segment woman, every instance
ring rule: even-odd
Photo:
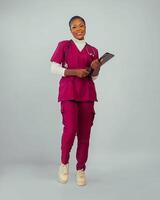
[[[69,176],[69,160],[70,152],[76,135],[77,137],[77,146],[76,157],[77,161],[76,170],[76,181],[77,185],[82,186],[87,184],[85,172],[88,155],[89,143],[91,128],[92,127],[95,113],[94,110],[94,103],[97,99],[95,87],[93,80],[97,77],[100,69],[100,63],[98,60],[98,50],[94,47],[85,42],[86,26],[85,20],[79,16],[74,16],[69,20],[69,25],[73,38],[70,40],[64,40],[59,43],[50,60],[52,62],[51,67],[51,72],[54,74],[58,74],[62,75],[59,85],[59,89],[58,102],[61,102],[61,109],[63,125],[63,131],[61,141],[61,162],[58,173],[60,183],[67,183]]]

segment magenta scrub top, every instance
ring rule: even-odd
[[[50,60],[51,62],[55,62],[64,65],[62,64],[66,63],[65,68],[70,69],[84,69],[89,67],[92,61],[98,58],[98,50],[94,47],[86,43],[85,47],[80,51],[79,50],[76,45],[72,40],[66,40],[59,42],[57,47],[52,56]],[[59,83],[59,88],[58,101],[72,100],[81,101],[97,101],[97,98],[95,86],[93,81],[91,77],[87,77],[81,78],[74,76],[62,76]]]

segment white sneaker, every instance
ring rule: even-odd
[[[76,177],[76,182],[78,186],[83,186],[87,184],[86,175],[85,176],[85,172],[82,168],[82,170],[77,170]]]
[[[58,173],[59,182],[62,183],[67,183],[69,176],[69,164],[62,164],[61,162]]]

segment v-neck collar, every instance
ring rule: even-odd
[[[71,40],[72,42],[78,51],[79,52],[81,53],[85,48],[87,44],[86,41],[84,46],[81,51],[80,49],[79,51],[79,49],[75,43],[75,42],[72,38]]]

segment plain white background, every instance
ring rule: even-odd
[[[32,199],[31,197],[42,199],[48,195],[48,199],[55,197],[62,199],[67,195],[70,199],[76,197],[90,199],[107,197],[111,199],[150,199],[154,194],[157,199],[159,181],[160,183],[158,168],[160,164],[159,156],[160,148],[159,141],[160,95],[159,62],[160,42],[159,37],[160,33],[159,8],[160,4],[158,0],[149,1],[113,0],[90,1],[64,0],[56,1],[52,0],[40,1],[0,0],[0,7],[0,89],[1,93],[0,100],[0,160],[1,164],[0,171],[0,195],[5,200],[12,199]],[[107,51],[115,54],[114,58],[103,67],[99,76],[95,82],[99,101],[95,106],[96,115],[91,137],[89,158],[87,164],[90,181],[84,192],[74,190],[75,153],[76,141],[71,154],[72,181],[66,186],[60,186],[56,181],[56,171],[59,163],[60,149],[60,140],[62,129],[61,116],[57,99],[59,77],[50,74],[50,58],[60,40],[70,39],[71,35],[69,30],[68,21],[74,15],[80,15],[86,20],[87,28],[86,41],[99,49],[100,55]],[[95,189],[99,189],[100,193],[95,193]],[[72,197],[69,192],[73,191]]]

